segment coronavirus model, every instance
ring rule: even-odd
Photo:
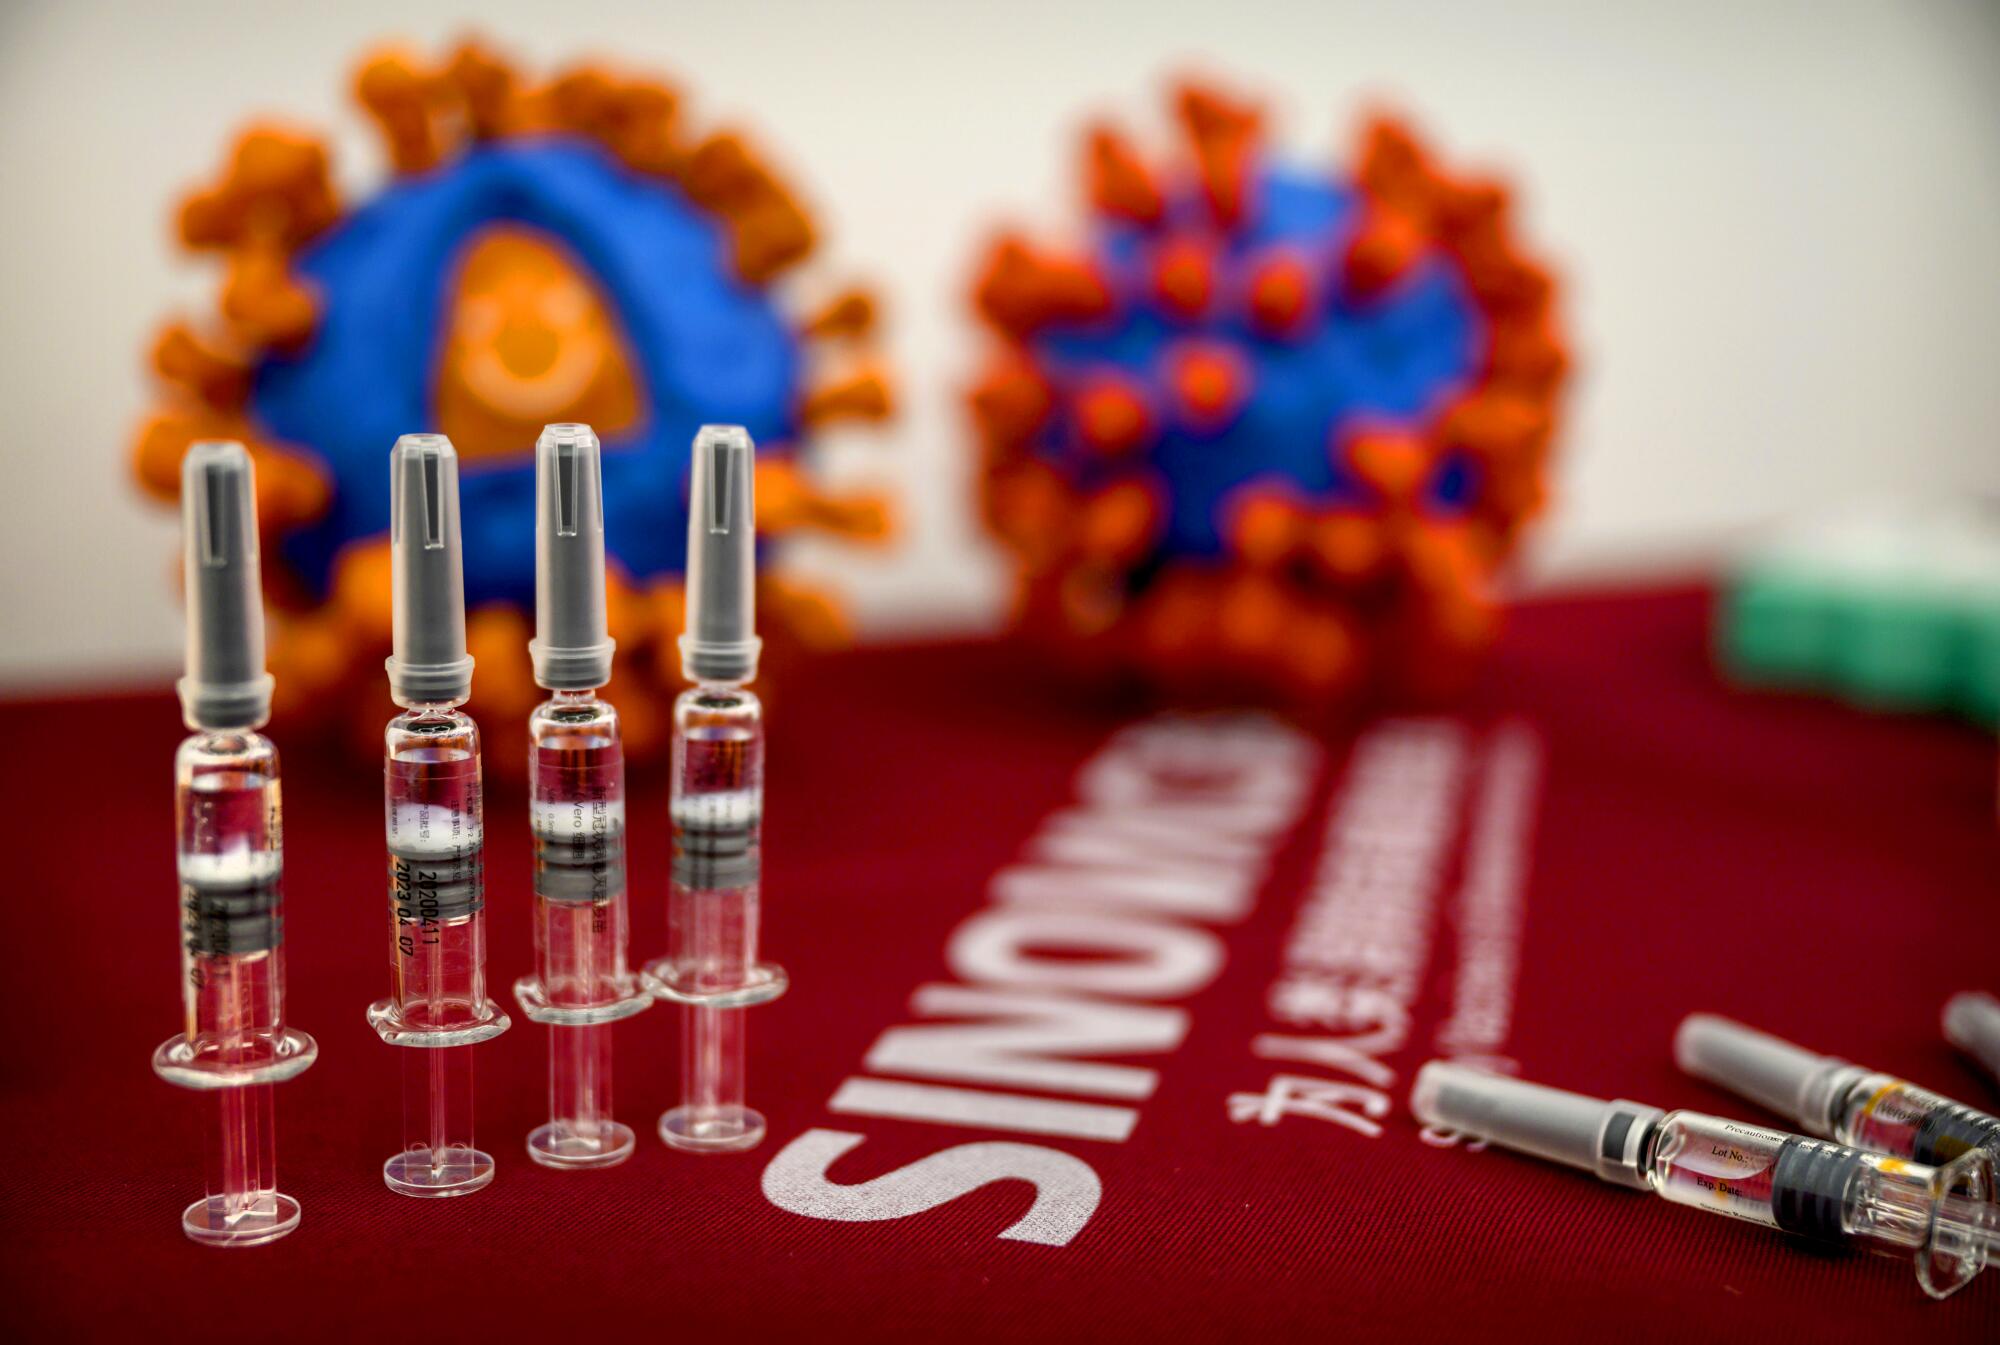
[[[1436,695],[1459,683],[1496,628],[1495,584],[1529,521],[1540,511],[1559,394],[1568,368],[1550,273],[1516,247],[1508,190],[1493,180],[1447,175],[1399,122],[1379,117],[1364,129],[1352,178],[1265,164],[1259,150],[1259,112],[1207,87],[1184,85],[1176,97],[1186,153],[1157,171],[1115,129],[1088,132],[1083,173],[1094,218],[1088,249],[1070,255],[1004,235],[981,262],[975,308],[999,340],[969,399],[980,443],[983,519],[1017,564],[1016,620],[1080,662],[1133,673],[1177,697],[1252,696],[1305,706],[1353,703],[1365,694]]]
[[[635,751],[665,740],[658,711],[677,678],[690,443],[704,422],[742,424],[758,445],[758,526],[766,539],[809,528],[865,538],[885,531],[881,501],[821,491],[800,466],[814,431],[839,418],[879,419],[890,411],[887,384],[867,355],[875,305],[863,291],[827,292],[812,317],[789,318],[778,281],[813,250],[816,233],[803,207],[737,133],[691,133],[674,90],[586,65],[534,88],[483,47],[469,42],[435,67],[395,51],[365,61],[355,91],[384,137],[393,178],[369,201],[343,209],[319,138],[263,124],[242,133],[218,179],[181,203],[179,241],[225,260],[218,310],[212,320],[169,322],[151,353],[166,394],[136,439],[136,473],[149,490],[171,499],[185,447],[195,439],[239,439],[251,447],[275,603],[271,656],[287,717],[357,726],[368,741],[389,630],[389,447],[412,430],[448,434],[463,461],[464,573],[477,706],[493,724],[521,723],[538,697],[527,658],[534,590],[534,442],[546,422],[588,422],[601,436],[619,701]],[[839,609],[803,585],[772,577],[758,595],[775,654],[841,639]]]

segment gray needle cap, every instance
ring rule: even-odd
[[[754,678],[761,642],[755,634],[754,444],[742,426],[703,426],[694,440],[686,581],[686,630],[680,640],[683,674],[693,680],[735,682]]]
[[[1982,1062],[1991,1073],[2000,1078],[2000,1002],[1982,992],[1965,992],[1956,995],[1946,1004],[1943,1016],[1943,1026],[1946,1037],[1953,1044]]]
[[[181,490],[187,604],[185,676],[177,683],[186,722],[190,728],[220,730],[258,727],[268,718],[273,682],[266,669],[252,463],[242,443],[204,440],[191,445],[183,460]]]
[[[1441,1061],[1431,1061],[1420,1069],[1411,1093],[1411,1109],[1424,1124],[1452,1129],[1552,1161],[1593,1172],[1605,1181],[1644,1189],[1647,1185],[1643,1172],[1646,1136],[1663,1113],[1659,1109],[1622,1100],[1609,1102]]]
[[[544,428],[536,445],[536,637],[529,645],[536,683],[549,690],[595,689],[609,681],[614,644],[607,632],[600,443],[588,425],[554,423]]]
[[[1675,1034],[1674,1053],[1681,1070],[1738,1094],[1797,1123],[1814,1134],[1829,1134],[1829,1104],[1837,1076],[1862,1072],[1834,1057],[1822,1056],[1722,1016],[1697,1013],[1685,1018]]]
[[[404,705],[461,701],[469,694],[473,662],[466,649],[457,458],[449,439],[439,434],[402,435],[392,451],[391,537],[393,612],[393,653],[385,662],[393,698]]]

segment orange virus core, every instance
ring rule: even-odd
[[[623,352],[625,344],[606,299],[556,242],[522,227],[496,226],[473,242],[460,266],[434,393],[438,425],[467,460],[516,454],[549,422],[586,422],[606,439],[632,426],[643,413],[640,388]]]

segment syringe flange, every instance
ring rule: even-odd
[[[1929,1187],[1932,1207],[1925,1230],[1923,1247],[1914,1260],[1914,1268],[1922,1290],[1940,1300],[1957,1291],[1996,1259],[2000,1243],[2000,1159],[1983,1147],[1976,1147],[1934,1170]]]
[[[788,973],[775,963],[753,964],[741,985],[715,990],[697,990],[686,984],[691,978],[670,958],[662,958],[646,964],[641,976],[642,983],[656,998],[682,1004],[713,1009],[739,1009],[767,1003],[783,995],[789,986]]]
[[[304,1072],[317,1058],[317,1044],[309,1034],[288,1027],[272,1037],[273,1047],[270,1058],[251,1065],[229,1064],[207,1060],[186,1034],[178,1034],[160,1045],[151,1059],[154,1072],[169,1084],[202,1092],[286,1081]]]
[[[650,987],[635,979],[617,999],[586,1006],[557,1005],[551,1002],[537,977],[531,975],[518,979],[513,986],[513,993],[524,1014],[532,1021],[552,1026],[579,1027],[616,1022],[636,1015],[652,1007],[655,999]]]
[[[411,1024],[403,1015],[400,1006],[391,998],[372,1002],[367,1011],[367,1020],[384,1042],[394,1046],[437,1049],[477,1044],[501,1035],[512,1026],[511,1019],[495,1000],[487,999],[472,1019],[460,1026],[446,1027]]]

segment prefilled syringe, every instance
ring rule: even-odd
[[[610,1024],[649,1008],[653,1000],[627,967],[624,758],[617,711],[596,693],[609,680],[614,646],[607,629],[600,445],[588,425],[546,426],[536,445],[537,634],[530,647],[535,679],[554,694],[534,710],[529,721],[530,830],[534,853],[535,974],[515,982],[515,996],[529,1019],[549,1025],[549,1120],[528,1136],[529,1157],[548,1167],[602,1168],[622,1161],[634,1150],[633,1130],[612,1119],[613,1056]]]
[[[281,813],[278,752],[258,730],[268,717],[274,679],[266,672],[252,465],[241,443],[198,441],[184,458],[181,487],[188,613],[185,675],[178,688],[190,737],[179,747],[175,766],[185,1028],[154,1052],[153,1067],[162,1078],[212,1098],[214,1121],[206,1146],[207,1196],[186,1207],[181,1222],[187,1237],[210,1246],[251,1246],[284,1237],[301,1221],[300,1203],[277,1190],[273,1084],[305,1071],[317,1056],[314,1041],[284,1023]]]
[[[1942,1028],[1948,1041],[1981,1063],[1996,1080],[2000,1080],[2000,1000],[1981,992],[1961,992],[1947,1002],[1942,1015]]]
[[[403,1145],[383,1168],[386,1185],[402,1194],[420,1197],[460,1196],[491,1182],[494,1161],[474,1144],[472,1045],[500,1035],[511,1022],[486,990],[480,740],[475,722],[457,708],[469,694],[473,661],[466,652],[457,461],[451,442],[440,434],[403,435],[391,454],[391,528],[394,652],[386,663],[391,695],[406,710],[389,721],[385,733],[385,827],[388,856],[389,957],[392,994],[369,1007],[368,1020],[386,1042],[403,1049]]]
[[[2000,1208],[1994,1204],[1994,1157],[1978,1148],[1939,1168],[1710,1115],[1598,1099],[1434,1060],[1418,1071],[1410,1103],[1419,1120],[1592,1173],[1607,1182],[1653,1192],[1672,1202],[1738,1218],[1821,1242],[1911,1259],[1924,1291],[1940,1299],[1966,1284],[2000,1253]]]
[[[686,630],[680,641],[683,674],[695,685],[678,698],[674,709],[672,811],[674,841],[669,906],[669,954],[646,968],[646,984],[656,995],[683,1005],[682,1102],[659,1119],[660,1137],[672,1147],[708,1153],[750,1148],[764,1136],[764,1118],[745,1104],[745,1009],[780,996],[788,984],[782,968],[758,961],[760,842],[764,740],[761,703],[745,684],[755,677],[760,642],[754,632],[754,445],[745,429],[707,425],[694,442],[688,550]]]
[[[1985,1147],[2000,1158],[2000,1119],[1894,1076],[1807,1051],[1787,1041],[1718,1015],[1692,1014],[1682,1021],[1673,1043],[1677,1062],[1684,1071],[1738,1094],[1790,1120],[1807,1133],[1861,1148],[1939,1166],[1977,1147]]]

